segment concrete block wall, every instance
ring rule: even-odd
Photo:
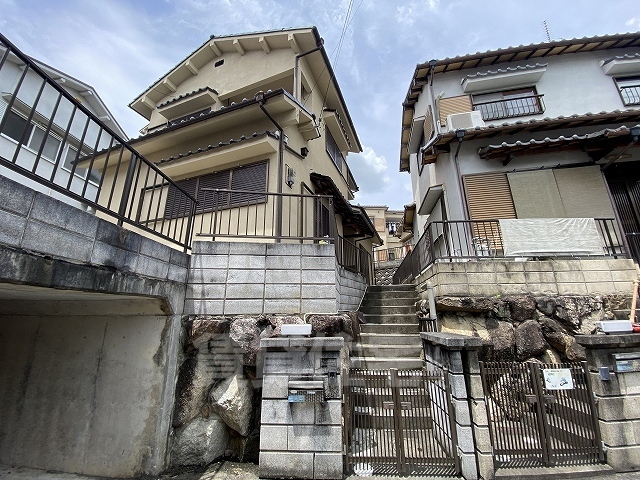
[[[422,291],[427,281],[431,281],[435,288],[435,296],[488,296],[518,294],[551,295],[574,295],[631,293],[633,279],[637,279],[637,271],[632,259],[596,258],[587,259],[554,259],[538,261],[512,261],[497,259],[457,262],[439,262],[432,265],[417,278],[416,283]]]
[[[592,335],[576,337],[577,342],[586,348],[588,365],[591,381],[596,399],[602,441],[606,449],[606,463],[619,472],[640,470],[640,372],[617,373],[613,371],[614,363],[613,353],[640,353],[640,335],[628,334],[626,335]],[[599,368],[609,368],[610,380],[601,379]]]
[[[482,344],[481,339],[452,333],[432,332],[423,332],[422,335],[425,364],[439,369],[447,368],[451,390],[452,414],[455,420],[458,445],[456,454],[460,457],[462,476],[468,480],[482,478],[486,480],[494,478],[493,460],[486,409],[477,353]]]
[[[339,265],[336,260],[336,284],[338,299],[338,311],[353,311],[357,310],[366,291],[367,285],[366,280],[360,275],[347,270]]]
[[[273,244],[240,242],[196,241],[193,246],[192,258],[185,304],[185,314],[230,315],[320,313],[332,313],[337,311],[337,301],[335,255],[333,245],[293,244]]]
[[[324,372],[320,358],[330,352],[336,357],[344,344],[343,338],[272,338],[260,340],[263,354],[263,380],[260,437],[260,477],[276,478],[343,479],[343,460],[342,411],[340,378],[338,374],[338,389],[321,403],[288,403],[288,381],[311,377],[322,378]]]
[[[115,224],[31,189],[0,175],[0,198],[4,199],[0,204],[0,244],[72,262],[102,266],[155,279],[186,283],[189,262],[189,255],[148,238],[120,227]],[[79,284],[80,288],[88,286]]]

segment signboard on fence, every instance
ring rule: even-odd
[[[545,386],[546,390],[569,390],[574,389],[572,374],[570,369],[542,369]]]

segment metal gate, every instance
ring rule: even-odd
[[[485,394],[495,464],[496,468],[599,463],[604,459],[594,398],[586,363],[549,364],[494,362],[480,362],[482,381]]]
[[[343,373],[345,468],[346,472],[364,476],[398,474],[421,474],[456,475],[460,470],[459,458],[456,453],[456,435],[447,370],[434,371],[420,370],[370,370],[352,369]]]

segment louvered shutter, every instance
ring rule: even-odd
[[[192,196],[196,195],[197,178],[191,178],[175,182],[175,184],[170,184],[167,191],[167,199],[165,205],[165,218],[174,218],[186,216],[189,214],[190,203],[187,198],[175,185],[177,185]],[[151,195],[150,191],[147,195]]]
[[[265,202],[267,198],[265,194],[267,187],[267,161],[236,168],[231,173],[231,190],[238,190],[251,191],[260,193],[233,193],[231,196],[231,206],[235,206]]]
[[[433,117],[432,114],[431,107],[429,106],[426,113],[425,118],[423,129],[424,136],[425,142],[432,138],[434,131]]]
[[[204,189],[221,189],[228,190],[230,187],[230,169],[224,171],[211,173],[199,177],[198,192],[197,201],[198,199],[198,206],[197,211],[200,213],[212,210],[216,207],[219,208],[227,208],[229,203],[229,194],[210,191]]]
[[[464,95],[455,97],[443,98],[439,101],[439,119],[442,126],[446,125],[446,119],[448,115],[473,111],[470,95]]]
[[[516,219],[516,213],[507,176],[503,171],[497,173],[481,174],[464,176],[463,180],[470,220]],[[498,251],[502,249],[502,244],[499,226],[495,223],[474,223],[472,227],[474,246],[477,241],[479,245],[487,245],[487,240],[489,248]]]

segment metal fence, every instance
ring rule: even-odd
[[[396,272],[393,279],[393,284],[400,284],[412,280],[436,260],[457,261],[468,259],[509,258],[504,254],[503,241],[499,220],[484,220],[482,221],[437,221],[428,224],[425,231],[416,244],[412,251],[408,253]],[[616,258],[628,256],[624,238],[615,220],[611,218],[594,218],[603,248],[602,256],[608,256]],[[567,254],[549,254],[544,257],[556,257],[567,256]],[[583,257],[589,255],[579,255]]]
[[[398,247],[395,247],[383,249],[374,249],[373,253],[374,261],[375,266],[379,263],[400,260],[402,260],[410,249],[410,247],[406,246],[402,246]]]
[[[597,463],[605,460],[601,445],[597,412],[586,363],[551,364],[494,362],[480,363],[481,374],[486,401],[492,443],[496,467],[525,467],[547,465],[563,465]]]
[[[339,264],[347,270],[361,275],[366,279],[368,284],[373,284],[373,268],[371,256],[362,245],[358,246],[341,236],[338,236],[335,246],[336,248],[336,256]]]
[[[0,33],[0,85],[2,93],[0,104],[0,165],[35,183],[57,192],[79,206],[87,207],[116,220],[119,225],[128,224],[187,249],[190,245],[195,199],[176,185],[154,165],[128,145],[126,141],[71,95],[31,59],[20,51]],[[174,192],[173,201],[184,204],[187,215],[167,217],[163,214],[170,187]]]
[[[353,369],[343,372],[345,407],[345,420],[344,439],[346,448],[345,471],[359,475],[455,475],[460,471],[455,424],[447,370],[368,370]]]
[[[516,98],[488,102],[474,103],[473,108],[481,112],[483,120],[488,121],[507,118],[544,113],[544,108],[543,95],[529,95]]]

